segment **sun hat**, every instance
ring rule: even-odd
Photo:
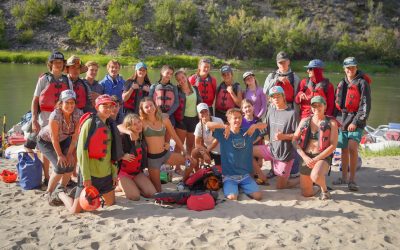
[[[356,57],[348,57],[344,59],[343,63],[343,67],[357,66],[358,63],[356,59],[354,58]]]
[[[55,51],[48,57],[48,61],[51,62],[55,60],[59,59],[64,61],[65,60],[64,56],[61,52],[57,51]]]
[[[325,99],[321,96],[314,96],[311,100],[311,105],[315,103],[321,103],[325,105],[326,105],[326,103]]]
[[[280,86],[273,86],[269,91],[269,96],[271,96],[275,94],[284,94],[284,91],[282,87]]]
[[[112,99],[111,96],[107,95],[108,94],[104,94],[99,96],[98,96],[95,101],[95,107],[98,108],[98,106],[103,104],[110,103],[113,105],[117,105],[116,104]]]
[[[243,74],[243,79],[244,81],[247,77],[253,75],[251,76],[255,76],[253,72],[249,71],[248,71]]]
[[[65,71],[68,72],[68,68],[69,66],[78,65],[80,66],[80,74],[87,72],[88,68],[88,67],[83,64],[80,59],[80,58],[74,55],[73,55],[67,59],[66,63],[66,67]]]
[[[313,68],[324,68],[324,64],[322,60],[318,59],[313,59],[315,60],[311,60],[307,66],[303,66],[308,69]]]
[[[62,91],[60,95],[60,101],[66,101],[70,99],[72,99],[76,100],[76,95],[74,91],[70,89],[68,89],[63,91]]]
[[[223,65],[225,66],[222,66],[220,70],[222,74],[225,73],[231,73],[232,72],[232,68],[228,65]]]
[[[282,51],[281,51],[277,54],[276,59],[276,60],[278,63],[284,61],[289,60],[289,58],[286,52]]]
[[[137,63],[135,67],[135,71],[139,70],[139,69],[143,68],[147,70],[147,67],[145,63],[141,62],[140,62],[138,63]]]
[[[209,108],[207,104],[205,103],[199,103],[197,106],[197,112],[199,113],[203,110],[209,110]]]

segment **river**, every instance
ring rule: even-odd
[[[0,64],[0,74],[1,78],[0,89],[0,116],[6,115],[7,119],[7,130],[13,125],[20,121],[20,117],[30,109],[33,94],[38,77],[47,70],[45,65],[13,64]],[[387,124],[390,122],[400,122],[400,84],[398,84],[400,77],[400,72],[396,74],[375,74],[371,75],[373,82],[371,86],[372,90],[372,110],[368,122],[369,125],[375,127],[381,124]],[[265,78],[272,69],[267,69],[263,71],[254,71],[259,84],[263,85]],[[336,86],[339,81],[343,77],[343,73],[326,73],[325,75]],[[159,78],[159,69],[149,69],[149,75],[151,82],[156,82]],[[131,67],[124,67],[121,71],[121,75],[126,79],[131,75],[133,71]],[[243,84],[242,78],[243,70],[236,70],[234,73],[235,80]],[[99,69],[98,79],[102,79],[106,71],[105,66]],[[212,75],[217,77],[219,83],[221,79],[220,73],[214,69]],[[306,72],[298,72],[301,78],[306,76]]]

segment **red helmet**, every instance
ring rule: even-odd
[[[17,174],[14,171],[4,170],[0,173],[0,176],[1,180],[2,180],[7,183],[11,183],[15,182],[17,178]]]
[[[100,207],[101,204],[100,195],[98,191],[94,186],[89,186],[91,187],[85,187],[82,191],[80,195],[79,201],[81,208],[87,211],[93,211]]]

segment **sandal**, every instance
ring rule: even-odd
[[[350,191],[358,191],[359,189],[357,185],[354,181],[350,181],[352,182],[349,182],[348,187]]]
[[[320,200],[328,200],[332,199],[331,196],[330,192],[328,191],[324,192],[322,192],[320,198]]]
[[[58,192],[54,191],[54,192],[48,194],[48,202],[50,206],[62,206],[63,204],[63,203],[59,197],[58,196]]]
[[[338,179],[333,181],[332,184],[335,185],[339,185],[348,184],[347,181],[340,177]]]

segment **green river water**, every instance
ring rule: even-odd
[[[46,71],[46,65],[14,64],[0,64],[0,113],[1,117],[5,114],[7,118],[7,130],[14,124],[20,121],[20,117],[30,109],[33,94],[37,80],[40,74]],[[396,74],[377,74],[371,75],[373,80],[372,87],[372,109],[368,124],[374,127],[391,122],[400,122],[400,72]],[[259,84],[263,85],[265,78],[272,69],[268,69],[261,71],[254,71]],[[326,73],[325,75],[336,86],[339,81],[343,77],[343,73]],[[151,82],[156,82],[159,78],[159,69],[149,69],[149,75]],[[125,67],[121,70],[121,74],[126,80],[133,72],[131,67]],[[243,73],[243,70],[238,70],[233,73],[235,78],[238,82],[242,83],[241,77]],[[105,67],[101,67],[97,78],[101,80],[104,76],[106,71]],[[220,82],[221,78],[218,71],[211,72]],[[301,78],[306,76],[306,72],[298,72]]]

